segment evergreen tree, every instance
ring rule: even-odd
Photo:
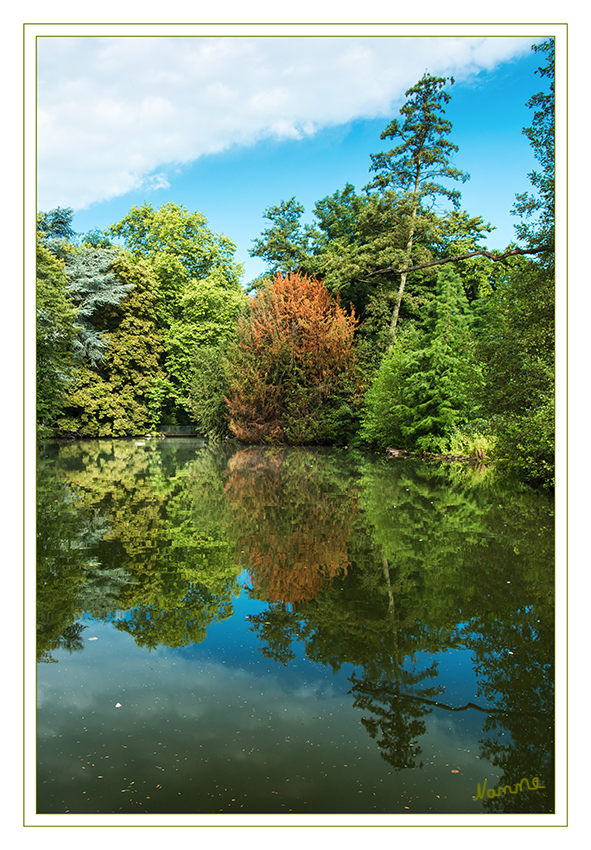
[[[482,405],[486,415],[493,421],[498,437],[498,452],[530,482],[552,486],[554,481],[555,424],[554,416],[555,318],[554,277],[544,264],[523,258],[516,258],[507,264],[503,276],[498,279],[495,293],[482,302],[478,348],[485,379]]]
[[[486,391],[483,398],[484,409],[495,423],[499,441],[498,451],[530,483],[553,487],[555,471],[555,375],[554,176],[554,39],[533,46],[533,51],[545,53],[546,63],[537,71],[549,81],[548,91],[535,94],[526,105],[535,110],[531,127],[523,129],[543,170],[528,175],[535,192],[519,194],[512,212],[522,218],[516,226],[517,234],[536,255],[536,259],[514,258],[507,262],[492,295],[484,301],[481,311],[480,352],[486,379]]]
[[[481,378],[475,355],[475,347],[470,325],[470,308],[459,276],[455,270],[445,266],[438,274],[437,290],[429,305],[423,326],[403,336],[385,357],[366,397],[366,408],[363,424],[363,434],[369,441],[382,447],[396,443],[403,449],[427,451],[447,451],[451,437],[456,429],[474,416],[474,401]]]
[[[76,354],[94,367],[101,363],[104,353],[104,342],[101,338],[101,333],[107,329],[104,322],[106,308],[116,306],[131,289],[131,285],[123,283],[111,270],[118,254],[118,249],[94,249],[80,248],[74,250],[68,255],[65,268],[69,283],[68,290],[70,298],[77,308],[77,315],[80,331],[76,346]]]
[[[401,267],[410,266],[415,237],[420,226],[420,219],[437,197],[447,198],[457,210],[461,196],[458,190],[449,188],[440,180],[466,181],[470,176],[451,165],[451,157],[459,148],[447,138],[453,127],[444,117],[445,107],[452,97],[444,89],[448,78],[435,77],[427,73],[406,92],[407,100],[400,110],[403,122],[395,118],[381,134],[381,139],[396,139],[400,142],[388,152],[371,155],[371,170],[377,174],[367,188],[377,190],[397,205],[403,220],[405,245],[400,257]],[[404,270],[401,275],[391,326],[393,335],[396,329],[408,274]]]
[[[54,254],[62,259],[66,256],[75,238],[76,234],[72,226],[74,212],[72,208],[64,208],[58,207],[47,212],[39,212],[37,216],[37,234],[44,238],[46,247]]]

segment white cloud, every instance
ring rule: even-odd
[[[299,139],[324,127],[362,118],[391,117],[404,98],[404,91],[426,72],[443,75],[454,74],[458,82],[528,52],[532,40],[517,37],[337,38],[249,38],[125,37],[111,38],[43,37],[38,39],[38,199],[40,210],[69,205],[78,210],[143,186],[154,189],[167,187],[166,171],[237,144],[250,145],[263,138]]]
[[[158,173],[144,179],[143,183],[148,191],[155,191],[159,189],[166,189],[170,187],[170,184],[165,173]]]

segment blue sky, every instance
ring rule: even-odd
[[[170,201],[205,214],[211,229],[232,239],[237,246],[236,259],[245,265],[245,284],[265,269],[264,262],[248,257],[253,241],[265,227],[264,210],[293,196],[307,208],[303,221],[312,221],[313,203],[351,183],[360,191],[370,178],[370,155],[390,147],[379,135],[405,101],[404,92],[426,72],[456,77],[446,115],[453,123],[452,140],[460,147],[454,163],[472,178],[461,187],[463,208],[497,227],[486,241],[490,248],[505,248],[514,238],[514,218],[510,213],[516,194],[530,188],[527,173],[537,166],[523,128],[531,123],[532,111],[525,106],[528,98],[546,85],[535,71],[542,60],[530,48],[540,37],[482,35],[475,37],[333,37],[327,38],[233,37],[42,37],[37,40],[38,118],[37,208],[74,207],[74,227],[79,233],[118,222],[132,206],[150,202],[155,208]]]

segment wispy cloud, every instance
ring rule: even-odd
[[[251,145],[264,138],[297,139],[314,133],[321,128],[364,118],[390,117],[403,100],[405,90],[427,71],[465,81],[529,51],[531,40],[517,37],[364,38],[138,37],[100,38],[42,37],[38,39],[38,200],[41,210],[63,205],[81,209],[141,187],[155,190],[168,187],[167,171],[236,145]]]

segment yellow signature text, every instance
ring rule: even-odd
[[[487,788],[487,780],[485,780],[482,786],[478,782],[477,795],[472,797],[473,800],[483,799],[485,796],[490,799],[508,794],[518,794],[524,790],[524,782],[528,790],[539,790],[545,788],[540,782],[539,778],[536,776],[531,779],[531,785],[529,779],[524,778],[513,786],[509,785],[502,786],[496,789]]]

